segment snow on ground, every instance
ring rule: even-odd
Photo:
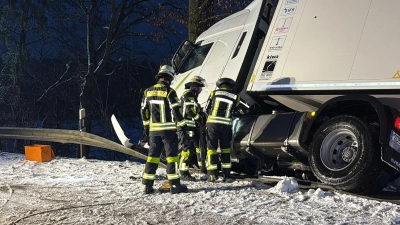
[[[298,189],[296,180],[286,178],[273,187],[261,183],[245,181],[236,181],[232,183],[183,182],[190,188],[191,192],[172,195],[160,192],[150,195],[143,195],[140,177],[144,166],[134,162],[115,162],[83,159],[57,158],[49,162],[41,163],[26,161],[23,155],[4,153],[0,154],[0,224],[203,224],[367,224],[400,224],[400,206],[391,203],[375,201],[332,192],[325,192],[320,189],[305,191]],[[159,179],[155,183],[156,189],[166,181],[165,168],[158,168]]]

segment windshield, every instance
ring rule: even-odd
[[[189,54],[184,60],[182,63],[182,65],[177,72],[182,73],[202,65],[203,62],[212,46],[212,44],[213,43],[202,46],[195,46]]]

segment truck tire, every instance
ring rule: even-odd
[[[356,117],[351,115],[342,115],[333,118],[319,127],[315,134],[310,147],[309,161],[312,171],[319,180],[338,189],[357,193],[366,194],[373,193],[381,190],[391,176],[384,170],[384,166],[380,158],[380,151],[377,139],[377,133],[373,127]]]

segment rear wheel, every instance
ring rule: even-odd
[[[315,134],[310,149],[309,161],[312,171],[319,180],[336,188],[357,193],[370,193],[378,191],[384,186],[391,177],[383,168],[377,141],[377,132],[369,125],[355,116],[347,115],[342,115],[331,119],[320,127]]]

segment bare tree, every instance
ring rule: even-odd
[[[253,0],[223,0],[225,1],[217,0],[189,0],[189,8],[188,13],[189,17],[188,24],[188,32],[189,40],[193,41],[203,32],[216,22],[234,13],[248,5]]]
[[[135,57],[150,55],[158,49],[151,47],[146,47],[146,43],[162,38],[162,33],[167,28],[173,28],[166,25],[165,21],[158,20],[165,8],[175,4],[170,0],[161,1],[145,0],[89,0],[85,1],[67,0],[69,1],[60,1],[68,6],[69,11],[73,9],[77,11],[85,23],[86,27],[85,37],[86,41],[86,55],[87,59],[86,70],[81,88],[80,101],[80,107],[86,109],[86,128],[87,132],[91,132],[91,124],[92,118],[100,112],[109,118],[109,113],[105,113],[104,101],[100,99],[102,90],[98,89],[98,80],[100,76],[108,75],[109,76],[113,75],[121,63],[128,61],[134,56]],[[85,150],[83,154],[88,156],[88,150]]]

